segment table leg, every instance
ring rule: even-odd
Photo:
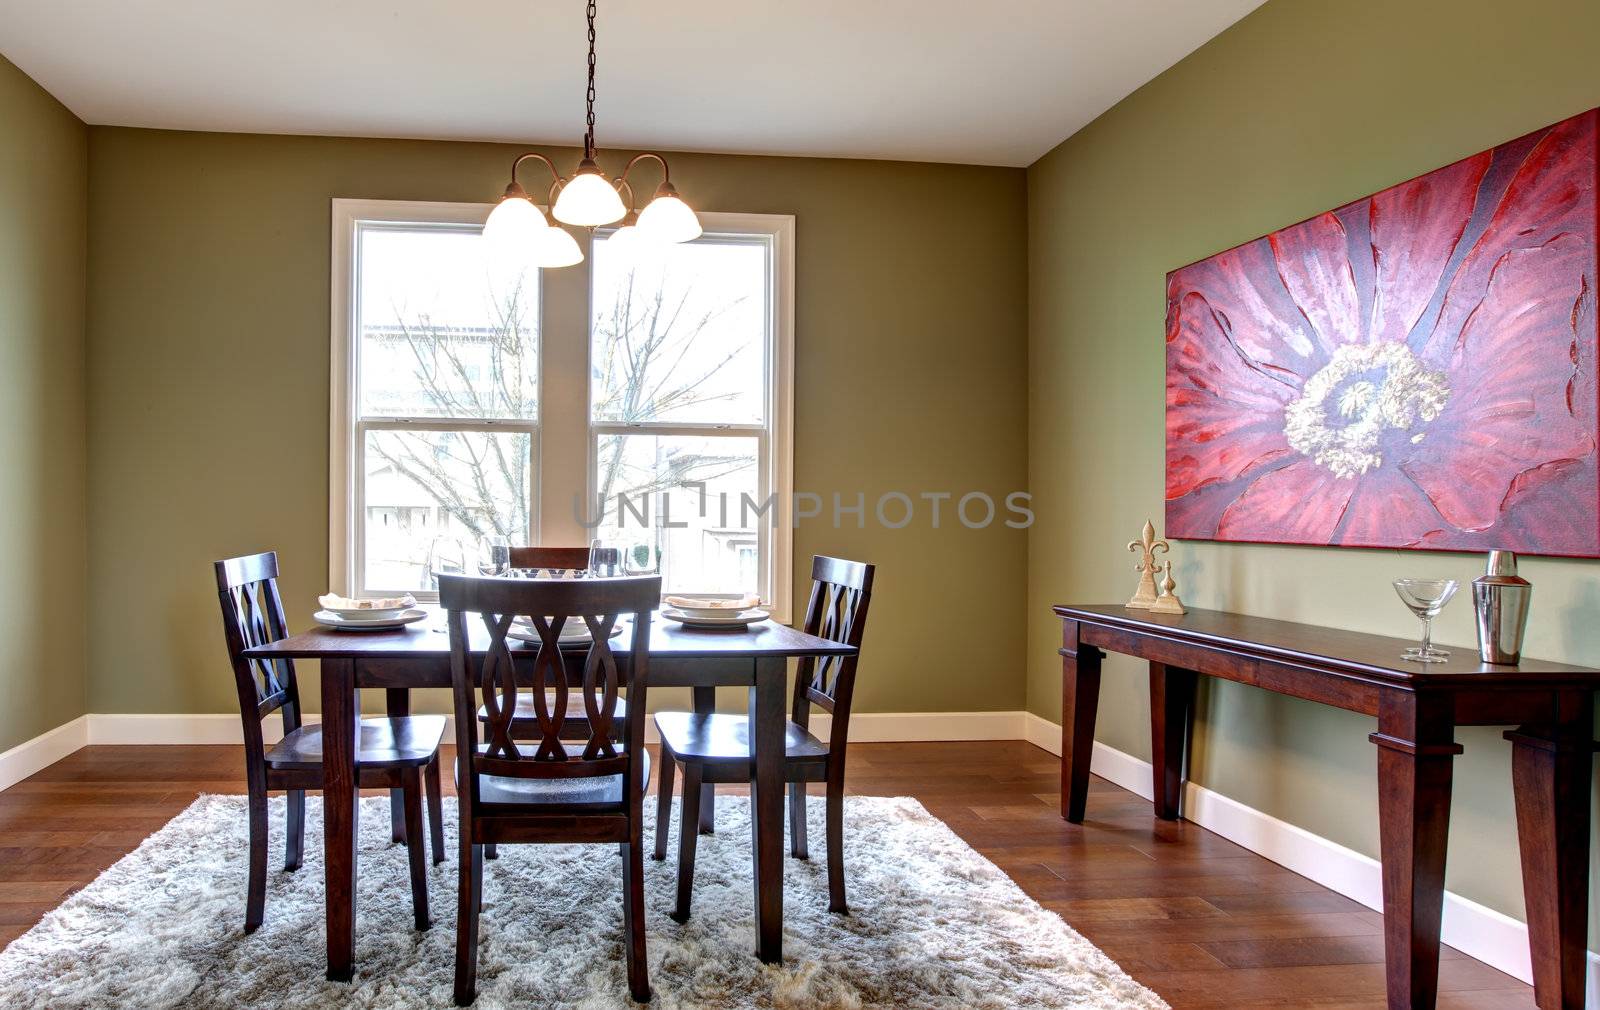
[[[1378,747],[1378,779],[1386,961],[1387,1000],[1390,1010],[1432,1010],[1437,998],[1441,922],[1453,762],[1462,749],[1455,741],[1451,700],[1394,691],[1380,701],[1379,731],[1369,737]]]
[[[354,684],[354,660],[325,658],[321,663],[326,925],[327,947],[327,979],[346,982],[353,977],[353,953],[356,881],[356,845],[359,798],[355,766],[355,760],[360,704]]]
[[[1513,778],[1536,1001],[1541,1010],[1583,1010],[1585,989],[1592,756],[1594,752],[1592,700],[1588,692],[1560,692],[1556,699],[1556,717],[1550,725],[1526,726],[1504,735],[1513,743]]]
[[[1185,754],[1197,676],[1194,672],[1151,661],[1149,666],[1150,703],[1152,727],[1153,799],[1156,817],[1167,820],[1179,819]]]
[[[1062,756],[1061,811],[1064,818],[1076,824],[1084,820],[1100,685],[1102,652],[1092,646],[1078,644],[1078,622],[1065,621],[1063,634],[1062,719]]]
[[[751,802],[758,957],[765,963],[782,962],[784,782],[785,727],[784,699],[787,682],[787,661],[782,657],[763,657],[755,660],[755,682],[750,691],[749,712],[750,727],[749,742],[753,769]]]
[[[404,802],[404,790],[393,787],[390,792],[391,832],[392,842],[403,843],[407,841]],[[386,711],[390,717],[403,717],[410,715],[409,690],[404,688],[391,688],[386,690]]]
[[[715,834],[715,783],[702,784],[699,811],[699,833],[707,835]],[[692,690],[693,709],[697,714],[708,715],[715,711],[715,686],[694,686]]]

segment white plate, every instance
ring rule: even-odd
[[[338,630],[365,631],[386,630],[398,628],[427,619],[429,615],[426,611],[419,609],[409,609],[389,618],[346,618],[333,611],[319,610],[312,615],[312,619],[320,626]]]
[[[398,606],[377,608],[369,607],[346,608],[322,605],[320,610],[354,622],[373,620],[391,620],[416,607],[416,601],[407,593],[403,598],[410,601]],[[335,598],[335,594],[327,594],[318,600],[320,605],[324,599]],[[376,602],[374,599],[366,602]]]
[[[770,615],[765,609],[757,608],[715,617],[704,617],[696,616],[671,607],[665,607],[659,612],[663,618],[683,624],[689,627],[716,628],[743,628],[755,623],[769,619]]]
[[[563,643],[591,641],[592,639],[586,623],[581,620],[575,621],[569,619],[563,626],[558,641]],[[539,644],[541,640],[537,631],[528,623],[518,618],[508,631],[508,638]],[[622,627],[618,625],[612,628],[609,637],[615,637],[623,631]]]
[[[737,615],[756,608],[752,607],[741,608],[719,607],[694,607],[679,605],[665,604],[664,608],[692,618],[705,618],[715,620]]]
[[[374,621],[392,621],[411,611],[413,607],[392,608],[369,610],[347,610],[328,608],[323,608],[319,613],[330,614],[339,619],[352,624],[367,623]]]

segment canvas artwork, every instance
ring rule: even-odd
[[[1166,387],[1166,534],[1173,538],[1477,551],[1496,547],[1540,555],[1600,556],[1600,476],[1597,472],[1596,182],[1598,109],[1591,111],[1175,271],[1168,276]]]

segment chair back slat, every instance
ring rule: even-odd
[[[214,562],[214,566],[229,657],[234,671],[247,745],[260,747],[260,719],[281,708],[286,732],[300,726],[299,696],[293,662],[287,659],[265,660],[244,658],[244,650],[278,641],[288,634],[277,582],[279,571],[275,551]]]
[[[612,775],[642,767],[644,697],[647,683],[649,624],[660,597],[660,577],[536,581],[440,576],[440,602],[448,613],[458,746],[465,759],[464,786],[476,792],[476,776],[486,774],[526,778],[573,778]],[[539,639],[528,663],[530,649],[513,649],[509,631],[521,616]],[[611,633],[623,616],[632,618],[632,638],[624,661],[614,651]],[[581,743],[563,739],[563,728],[580,710],[588,722],[588,737]],[[560,643],[562,631],[572,622],[582,622],[591,635],[588,646]],[[630,709],[641,716],[624,720],[621,735],[616,733],[618,701],[626,690]],[[475,619],[485,631],[482,652],[475,651],[470,630]],[[530,692],[517,692],[519,657]],[[485,740],[477,740],[477,709],[481,700]],[[531,699],[533,713],[517,711],[522,699]],[[582,696],[581,702],[571,697],[575,685]],[[522,743],[512,736],[515,721]]]
[[[590,551],[589,547],[546,546],[524,546],[509,548],[509,563],[511,568],[526,569],[566,569],[583,570],[588,567]]]
[[[802,726],[808,725],[810,705],[814,704],[833,715],[833,737],[842,741],[848,719],[860,646],[863,639],[875,570],[873,565],[818,555],[813,562],[813,582],[803,626],[805,631],[818,637],[856,647],[858,654],[845,657],[806,657],[800,661],[795,688],[793,721]]]
[[[513,614],[495,615],[484,613],[479,616],[488,633],[489,643],[478,676],[485,714],[484,725],[488,737],[485,754],[516,760],[522,756],[510,731],[516,708],[517,692],[515,677],[515,663],[511,654],[507,637],[514,618]]]

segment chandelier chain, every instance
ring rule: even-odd
[[[596,56],[595,52],[596,36],[595,24],[596,16],[596,0],[587,0],[587,25],[588,47],[587,70],[586,114],[585,157],[593,159],[595,151],[594,133],[595,119],[594,106],[596,95],[595,81],[596,67]]]

